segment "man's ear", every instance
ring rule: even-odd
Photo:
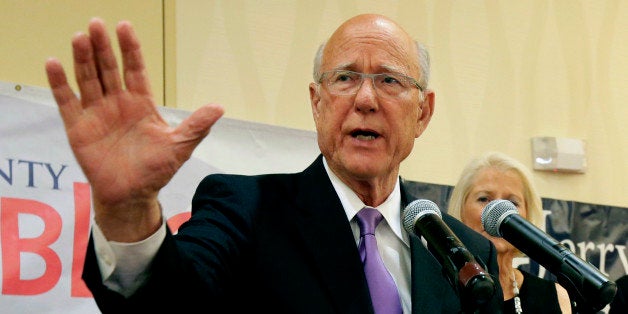
[[[435,100],[435,93],[429,89],[424,92],[424,98],[419,107],[420,111],[417,118],[417,126],[415,136],[416,139],[424,132],[430,122],[434,112]]]
[[[319,89],[320,85],[312,82],[309,86],[309,90],[311,106],[312,113],[314,120],[314,121],[317,125],[318,122],[319,112],[320,94],[320,90]]]

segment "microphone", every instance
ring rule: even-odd
[[[547,269],[557,277],[557,281],[567,290],[572,299],[576,300],[576,307],[582,312],[597,312],[611,302],[617,290],[616,284],[605,276],[594,266],[578,257],[570,250],[553,238],[519,215],[517,209],[509,200],[493,200],[483,208],[481,218],[484,229],[491,235],[497,237],[502,237],[531,258]]]
[[[449,281],[457,292],[462,291],[461,299],[464,305],[468,305],[468,302],[475,303],[475,306],[484,304],[490,300],[495,291],[495,285],[489,274],[483,269],[473,256],[444,222],[440,210],[434,202],[424,199],[419,199],[410,203],[404,210],[404,227],[407,232],[425,238],[429,245],[435,249],[437,259],[446,271],[445,273]]]

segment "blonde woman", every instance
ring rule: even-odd
[[[488,238],[495,246],[498,253],[499,279],[504,295],[504,313],[571,313],[571,305],[567,291],[556,282],[538,277],[530,273],[513,267],[513,259],[523,254],[505,239],[491,236],[484,230],[481,220],[481,214],[484,207],[491,201],[497,199],[503,199],[511,201],[517,208],[521,216],[536,225],[541,226],[543,216],[541,199],[532,183],[530,174],[526,167],[516,160],[502,153],[490,152],[480,157],[472,159],[463,170],[457,183],[454,188],[448,204],[448,213],[459,219],[464,223]]]

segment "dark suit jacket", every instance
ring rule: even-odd
[[[620,314],[628,312],[628,273],[615,280],[617,288],[616,294],[610,304],[609,310],[608,314]]]
[[[192,202],[192,218],[181,226],[176,236],[169,232],[152,265],[152,277],[135,295],[126,299],[102,286],[92,240],[90,240],[83,277],[93,294],[100,309],[106,313],[173,311],[177,313],[201,312],[206,313],[373,313],[372,306],[362,265],[349,222],[319,156],[307,169],[300,173],[250,176],[215,174],[207,176],[199,185]],[[413,313],[459,313],[461,305],[458,296],[443,274],[441,266],[415,235],[411,235],[412,263],[412,291]],[[488,240],[445,213],[443,219],[471,252],[487,264],[487,269],[494,277],[497,291],[492,301],[483,312],[496,313],[501,309],[502,295],[497,278],[498,269],[494,247]],[[413,200],[402,187],[402,201],[406,204]]]

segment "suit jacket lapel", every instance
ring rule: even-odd
[[[435,283],[443,282],[442,268],[440,264],[424,245],[418,236],[410,234],[412,268],[411,272],[412,292],[412,314],[427,313],[442,313],[441,303],[443,302],[442,297],[446,294],[444,289],[451,289],[447,286],[445,286]]]
[[[323,286],[328,289],[330,297],[340,313],[372,313],[368,288],[356,244],[344,210],[336,193],[324,169],[321,156],[319,156],[314,163],[303,172],[298,189],[297,227],[303,239],[303,246],[311,256],[312,266],[320,272]]]

